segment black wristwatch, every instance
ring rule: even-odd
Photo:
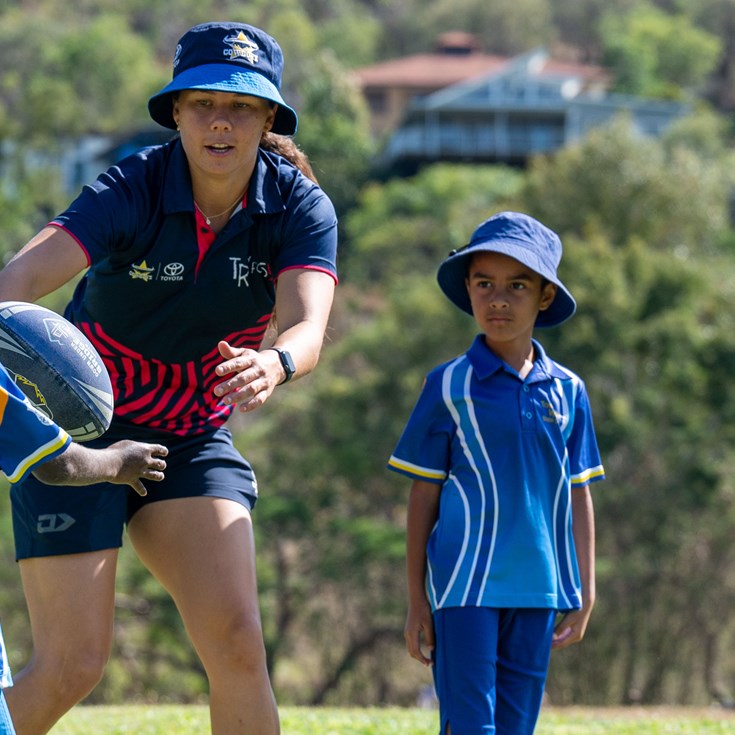
[[[276,351],[279,355],[281,363],[285,373],[285,378],[279,385],[286,383],[291,380],[296,371],[296,368],[293,359],[288,351],[282,349],[277,347],[269,347],[268,349]]]

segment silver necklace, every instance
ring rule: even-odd
[[[231,211],[236,204],[241,201],[244,195],[244,192],[239,195],[237,199],[224,210],[222,212],[210,216],[206,215],[199,205],[197,203],[194,199],[194,205],[196,209],[204,218],[207,225],[210,226],[212,220],[216,219],[226,214]]]

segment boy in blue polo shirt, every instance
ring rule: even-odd
[[[438,284],[457,307],[473,315],[482,332],[465,354],[431,371],[388,466],[412,478],[407,525],[407,574],[409,602],[405,633],[409,654],[432,668],[440,705],[441,735],[532,735],[541,705],[551,651],[582,639],[594,602],[594,518],[589,483],[604,478],[585,386],[578,376],[550,359],[532,335],[534,327],[557,326],[573,315],[577,304],[556,273],[563,249],[556,233],[523,213],[501,212],[478,226],[468,246],[452,252],[439,268]]]

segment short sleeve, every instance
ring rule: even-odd
[[[571,479],[572,486],[580,486],[604,479],[604,470],[600,456],[596,438],[590,404],[584,383],[580,379],[575,399],[575,406],[574,425],[567,445],[569,454]]]
[[[18,483],[38,466],[63,452],[71,441],[67,433],[37,409],[33,407],[13,382],[6,370],[0,366],[0,469],[7,476],[11,483]]]
[[[444,482],[449,472],[451,452],[452,421],[442,399],[441,379],[434,371],[427,378],[417,401],[395,449],[388,462],[388,469],[410,477],[440,484]]]
[[[115,253],[123,252],[138,240],[148,241],[150,234],[145,228],[157,226],[153,211],[163,206],[162,199],[165,188],[165,167],[163,159],[164,153],[160,148],[143,149],[101,173],[93,183],[84,186],[79,194],[66,210],[55,217],[50,224],[62,228],[71,234],[86,254],[90,265],[97,263]]]
[[[288,269],[303,268],[322,271],[337,279],[336,259],[337,255],[337,217],[332,203],[323,190],[301,175],[302,181],[291,194],[286,210],[288,216],[282,231],[282,244],[276,261],[275,268],[277,275]]]

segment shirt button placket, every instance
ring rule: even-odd
[[[524,383],[520,395],[520,403],[523,431],[533,431],[533,407],[530,387]]]

